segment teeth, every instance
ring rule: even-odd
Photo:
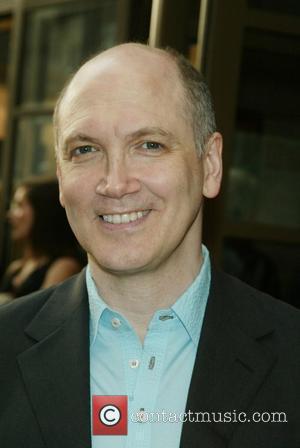
[[[127,213],[123,214],[103,215],[102,216],[103,220],[109,223],[114,224],[121,224],[126,223],[133,222],[141,218],[150,212],[147,209],[146,211],[142,211]]]

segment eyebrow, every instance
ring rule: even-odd
[[[144,137],[148,135],[159,135],[161,136],[170,138],[172,141],[176,142],[177,140],[174,135],[174,134],[159,127],[144,127],[127,135],[126,138],[128,140],[133,140]]]

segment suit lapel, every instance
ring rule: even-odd
[[[84,276],[84,272],[77,277],[57,288],[45,305],[27,328],[26,333],[37,342],[32,347],[19,355],[18,361],[27,393],[46,444],[50,448],[62,448],[68,446],[79,448],[90,445],[90,404],[89,381],[89,317],[87,295]]]
[[[265,323],[264,319],[250,300],[246,297],[239,283],[224,274],[219,273],[213,270],[211,286],[205,317],[189,391],[186,409],[195,412],[206,412],[215,413],[217,421],[220,412],[224,413],[229,411],[246,412],[265,378],[274,364],[275,358],[272,352],[265,347],[264,342],[272,338],[273,329]],[[182,432],[181,447],[197,448],[201,442],[201,448],[225,448],[234,430],[238,427],[238,423],[215,423],[211,413],[212,423],[184,423]]]

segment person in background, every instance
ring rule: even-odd
[[[0,303],[4,303],[13,299],[56,284],[79,272],[83,265],[78,244],[70,228],[64,211],[59,202],[58,180],[38,177],[25,181],[17,187],[7,216],[11,226],[11,237],[14,242],[21,246],[21,256],[9,265],[0,285]]]

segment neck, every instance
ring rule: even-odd
[[[32,246],[29,242],[28,242],[24,244],[23,249],[23,254],[22,259],[26,262],[42,263],[48,260],[50,258],[45,255],[40,254],[36,253]]]
[[[200,249],[193,256],[189,256],[187,261],[186,257],[181,258],[186,262],[173,263],[167,262],[154,271],[140,272],[136,274],[125,275],[118,275],[105,271],[89,256],[89,262],[94,280],[101,296],[107,304],[111,308],[125,316],[134,328],[141,340],[143,340],[147,330],[148,325],[154,313],[159,309],[163,309],[171,307],[194,280],[198,274],[202,264],[202,255]]]
[[[30,259],[34,259],[35,257],[34,251],[30,243],[25,243],[23,247],[23,259],[27,260]]]

